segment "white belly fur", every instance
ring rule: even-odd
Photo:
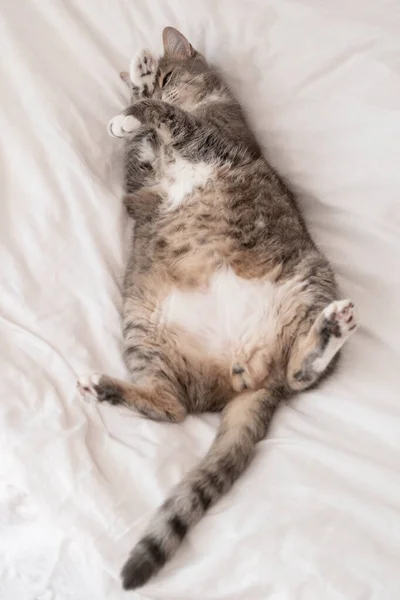
[[[166,297],[161,307],[162,322],[166,327],[186,332],[206,354],[221,357],[231,358],[242,352],[247,353],[259,345],[272,345],[277,334],[279,317],[279,332],[286,320],[293,318],[293,304],[299,302],[298,293],[302,284],[298,281],[292,280],[281,285],[266,281],[246,280],[239,277],[229,268],[215,272],[209,283],[207,289],[185,292],[175,289]]]

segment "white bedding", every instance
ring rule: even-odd
[[[0,598],[6,600],[118,600],[124,598],[177,600],[399,600],[400,596],[400,273],[400,11],[396,0],[113,0],[3,0],[0,15],[0,245],[1,254],[0,335]],[[86,405],[75,395],[75,377],[93,370],[124,377],[119,320],[121,281],[130,228],[120,203],[119,142],[107,136],[105,125],[125,104],[129,94],[117,75],[139,46],[161,51],[161,29],[168,24],[175,26],[222,68],[244,105],[269,158],[299,193],[308,224],[337,271],[344,297],[351,297],[358,305],[363,326],[347,346],[339,373],[316,391],[307,393],[278,414],[270,437],[260,444],[253,464],[233,489],[192,532],[172,562],[143,589],[126,595],[120,588],[119,569],[149,517],[177,480],[205,453],[215,433],[218,416],[189,417],[183,425],[155,424],[125,409]]]

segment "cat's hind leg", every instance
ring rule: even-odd
[[[125,360],[131,376],[131,381],[127,382],[97,373],[80,377],[77,384],[79,390],[83,397],[92,398],[100,402],[107,402],[113,405],[121,404],[134,409],[153,420],[176,422],[182,421],[187,413],[187,397],[179,380],[185,377],[184,366],[179,363],[179,359],[173,352],[166,338],[162,344],[159,339],[154,340],[154,331],[149,322],[149,318],[146,294],[140,294],[142,305],[135,304],[131,306],[124,321],[124,349]]]
[[[104,375],[94,373],[94,374],[83,376],[78,379],[77,387],[82,396],[88,399],[92,398],[100,402],[107,402],[113,405],[121,404],[135,409],[142,414],[151,419],[160,421],[179,422],[183,420],[187,413],[186,409],[173,392],[168,386],[156,383],[150,387],[137,385]]]
[[[349,300],[333,301],[319,315],[307,334],[299,337],[292,350],[288,366],[287,378],[289,386],[294,390],[302,390],[314,384],[329,367],[337,353],[358,326],[358,321],[353,302]]]

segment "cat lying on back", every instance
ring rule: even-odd
[[[312,387],[333,369],[341,347],[358,325],[351,301],[337,299],[337,289],[330,265],[311,239],[293,196],[264,158],[237,101],[220,76],[177,30],[168,27],[164,31],[164,56],[158,60],[144,50],[132,61],[130,74],[120,74],[132,89],[132,104],[109,122],[109,134],[125,140],[125,207],[136,222],[133,246],[125,277],[123,323],[125,358],[132,377],[130,383],[96,374],[79,378],[80,393],[114,404],[126,404],[152,419],[179,422],[190,412],[222,411],[221,424],[214,443],[203,461],[189,472],[158,511],[145,534],[133,550],[121,573],[126,590],[145,584],[172,556],[189,530],[231,485],[248,465],[258,441],[264,438],[278,405],[294,393]]]

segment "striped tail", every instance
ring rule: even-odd
[[[143,585],[164,566],[177,550],[188,531],[221,496],[228,491],[247,466],[252,457],[256,443],[263,438],[278,403],[265,389],[255,392],[246,392],[239,395],[226,406],[222,414],[222,421],[216,437],[208,453],[198,466],[188,473],[175,489],[170,497],[158,510],[144,536],[133,549],[122,570],[123,587],[127,590],[136,588]]]

